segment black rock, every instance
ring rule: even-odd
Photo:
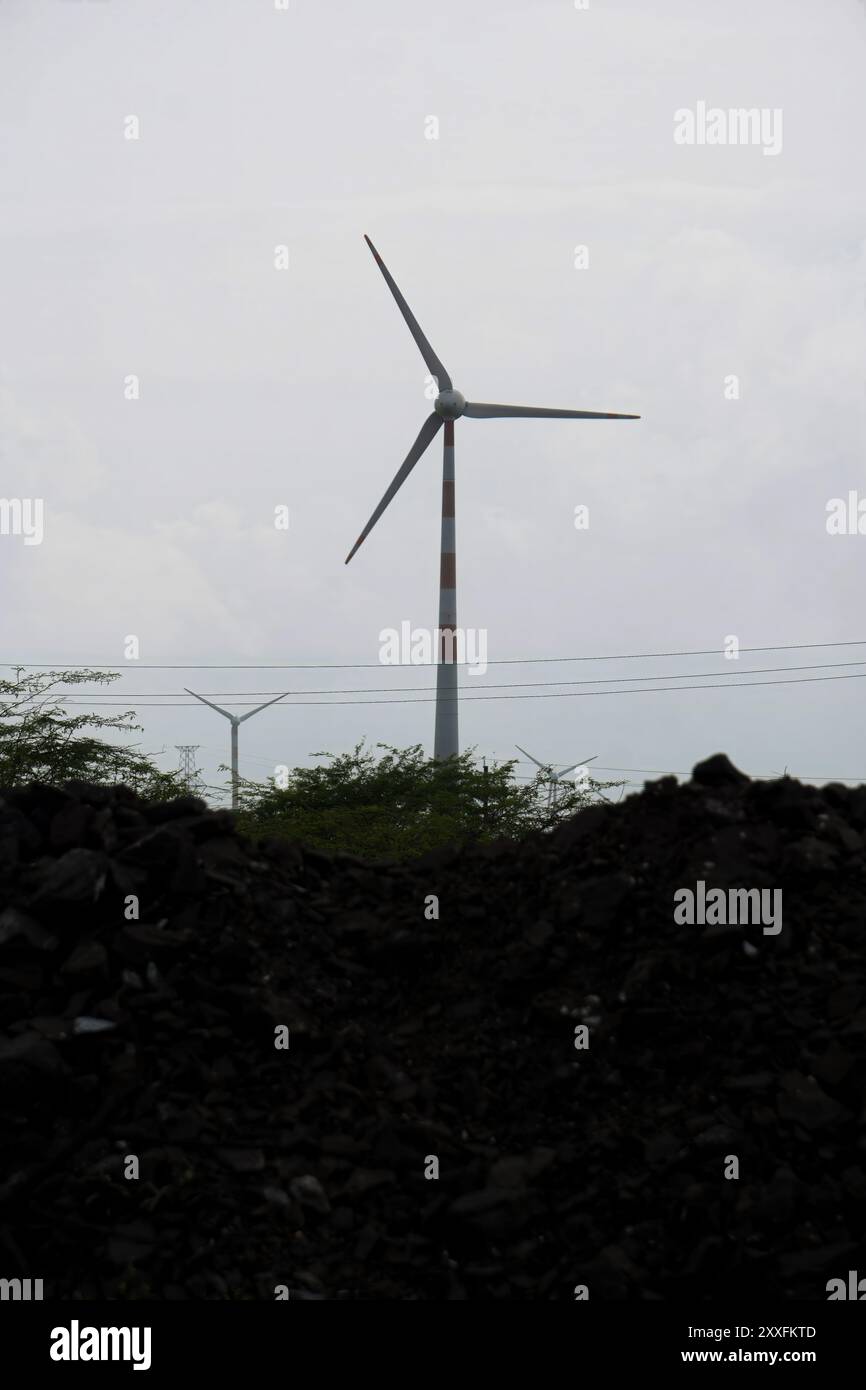
[[[748,782],[749,778],[735,767],[725,754],[719,753],[695,765],[692,774],[692,780],[704,786],[717,787],[740,785]]]
[[[233,817],[189,798],[147,806],[129,788],[33,787],[0,791],[0,1231],[14,1264],[2,1273],[44,1278],[57,1299],[272,1299],[275,1285],[315,1300],[572,1299],[575,1284],[588,1283],[591,1298],[712,1300],[731,1290],[757,1310],[769,1299],[826,1299],[826,1279],[845,1275],[862,1243],[866,1186],[862,1124],[866,1118],[866,878],[862,865],[866,788],[807,788],[792,779],[751,783],[721,753],[697,765],[687,785],[666,777],[616,805],[589,808],[551,835],[438,851],[415,863],[367,863],[273,838],[253,844],[238,834]],[[765,935],[761,924],[684,926],[674,921],[674,892],[703,879],[708,887],[782,889],[784,930]],[[439,920],[423,917],[428,894],[439,897]],[[730,1155],[740,1159],[738,1181],[724,1178]]]

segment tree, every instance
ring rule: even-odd
[[[109,683],[119,679],[119,673],[104,673],[86,669],[24,673],[24,667],[17,667],[15,680],[0,680],[0,786],[17,786],[32,782],[59,784],[73,780],[111,784],[124,782],[152,801],[181,795],[183,789],[177,774],[160,772],[149,757],[133,747],[109,743],[89,731],[138,732],[142,727],[130,721],[135,712],[131,710],[107,717],[85,711],[67,712],[61,687]]]
[[[528,785],[518,785],[512,776],[516,760],[479,769],[472,749],[446,760],[430,760],[419,745],[400,750],[380,743],[381,756],[360,743],[348,754],[317,753],[312,756],[331,759],[329,764],[290,770],[282,787],[274,778],[264,784],[241,782],[239,827],[252,836],[274,835],[296,838],[317,849],[349,852],[360,857],[411,858],[442,845],[525,835],[529,831],[549,829],[591,802],[597,789],[614,784],[595,782],[579,788],[563,787],[556,808],[547,809],[539,792],[547,787],[541,775]]]

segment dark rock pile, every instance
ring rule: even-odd
[[[569,1299],[581,1283],[593,1298],[826,1298],[826,1280],[866,1269],[866,920],[866,788],[749,782],[720,756],[699,766],[687,786],[665,778],[617,806],[591,808],[551,836],[431,855],[412,866],[371,865],[273,840],[253,845],[236,836],[230,816],[191,799],[147,806],[127,789],[34,787],[0,793],[0,1277],[43,1278],[46,1298],[273,1299],[276,1285],[306,1299]],[[673,893],[702,879],[709,886],[783,889],[783,929],[676,924]],[[278,1028],[288,1028],[289,1048],[275,1047]],[[574,1047],[581,1024],[590,1045]],[[735,1155],[740,1177],[724,1177]]]

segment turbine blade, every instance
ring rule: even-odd
[[[558,780],[567,776],[578,767],[583,766],[595,760],[598,755],[594,755],[591,757],[583,760],[556,774],[556,779]]]
[[[285,698],[290,692],[284,692],[284,693],[251,710],[239,718],[238,723],[243,722],[265,708]]]
[[[616,414],[574,410],[565,410],[516,406],[475,402],[467,402],[463,415],[467,417],[484,419],[505,417],[534,418],[614,419],[640,419],[639,415]]]
[[[452,389],[452,381],[443,365],[433,350],[383,261],[369,237],[365,235],[365,239],[402,314],[430,372],[437,380],[440,391]]]
[[[540,768],[544,771],[549,771],[549,765],[544,764],[535,758],[524,749],[517,745],[514,746],[522,753]]]
[[[191,694],[197,699],[209,706],[229,719],[235,718],[230,712],[216,705],[202,696],[184,687],[186,692]]]
[[[444,422],[441,417],[434,412],[425,421],[405,460],[398,471],[346,559],[347,564],[370,532],[429,445]]]

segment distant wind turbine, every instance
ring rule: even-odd
[[[571,766],[562,771],[557,772],[552,764],[544,764],[518,745],[514,745],[522,753],[534,763],[547,775],[548,785],[548,808],[555,808],[557,801],[558,783],[579,767],[583,766],[595,760],[598,755],[594,755]]]
[[[231,805],[233,811],[238,809],[239,772],[238,757],[238,729],[239,725],[265,708],[282,699],[290,692],[286,692],[272,699],[240,716],[235,715],[187,688],[183,688],[189,693],[230,720],[231,724]]]
[[[453,387],[451,377],[434,351],[369,237],[364,237],[432,376],[436,379],[438,388],[432,413],[423,424],[413,445],[347,557],[347,565],[444,424],[444,436],[439,607],[439,630],[440,649],[437,673],[434,758],[443,759],[459,754],[457,661],[456,562],[454,471],[454,421],[461,417],[480,419],[503,417],[593,419],[639,419],[638,415],[629,415],[496,404],[469,401]]]

